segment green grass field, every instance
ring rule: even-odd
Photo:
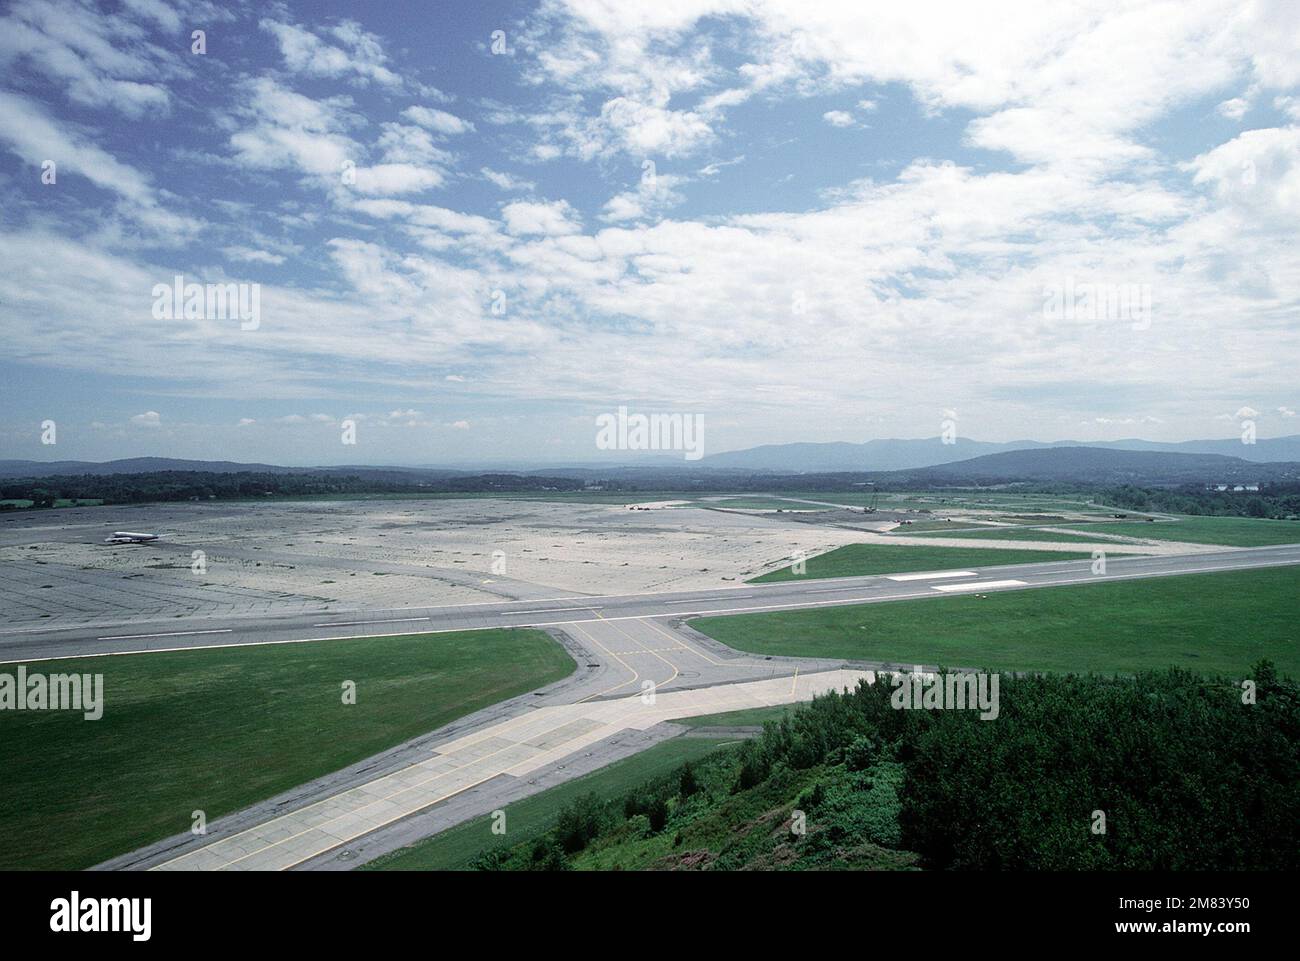
[[[99,721],[86,721],[77,711],[0,712],[0,758],[7,784],[0,796],[0,869],[79,869],[190,828],[192,811],[204,810],[208,821],[339,769],[482,708],[567,676],[575,667],[569,655],[544,632],[533,630],[487,630],[397,637],[340,640],[27,663],[28,672],[104,674],[104,714]],[[356,682],[356,705],[343,705],[342,682]],[[17,665],[4,665],[0,670],[14,674]]]
[[[1300,645],[1296,638],[1295,599],[1300,593],[1300,566],[993,593],[807,610],[693,619],[690,626],[736,649],[761,654],[811,656],[1010,670],[1128,672],[1176,665],[1190,669],[1238,676],[1259,658],[1271,658],[1283,672],[1300,677]]]
[[[1006,550],[994,548],[958,548],[899,545],[850,544],[807,559],[805,575],[796,575],[787,567],[750,579],[748,583],[762,583],[810,578],[825,578],[926,571],[968,567],[1036,563],[1082,559],[1090,557],[1090,553],[1028,550]]]
[[[901,535],[908,535],[913,532],[919,536],[947,536],[957,538],[981,540],[1011,540],[1074,543],[1088,543],[1095,540],[1089,537],[1087,532],[1095,528],[1101,533],[1117,533],[1111,530],[1101,531],[1101,525],[1075,526],[1079,533],[1071,534],[1031,529],[1013,528],[1004,528],[973,530],[969,529],[962,530],[960,524],[952,524],[949,530],[936,529],[925,531],[910,532],[910,527],[901,527],[890,533]],[[1128,536],[1141,536],[1144,529],[1152,525],[1141,525],[1133,524],[1133,530]],[[1097,542],[1105,543],[1104,539]]]
[[[527,841],[551,827],[558,812],[578,797],[593,792],[604,798],[611,798],[639,786],[646,781],[672,772],[684,763],[697,760],[734,741],[701,737],[678,737],[655,745],[644,751],[591,773],[515,802],[505,808],[507,833],[503,836],[493,835],[491,818],[486,816],[463,823],[406,848],[394,852],[366,865],[365,869],[422,871],[464,869],[475,856],[485,849],[507,844],[512,845]]]
[[[697,729],[720,727],[760,726],[768,721],[778,721],[785,715],[797,710],[798,705],[779,705],[768,707],[748,708],[729,712],[678,719],[672,722]]]
[[[1300,521],[1292,521],[1237,517],[1183,516],[1174,522],[1061,525],[1073,529],[1126,535],[1166,541],[1189,542],[1241,547],[1269,546],[1300,543]]]

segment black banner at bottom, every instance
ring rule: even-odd
[[[590,951],[594,939],[690,936],[692,946],[716,940],[733,946],[766,940],[775,926],[818,938],[840,931],[879,928],[920,940],[966,932],[997,932],[997,943],[1163,942],[1181,947],[1194,940],[1223,949],[1284,936],[1294,919],[1282,917],[1290,877],[1266,874],[1064,874],[852,873],[399,873],[360,872],[348,874],[8,873],[0,913],[7,947],[77,941],[77,946],[234,948],[255,945],[335,949],[414,939],[427,945],[431,930],[448,949],[447,937],[481,939],[498,949],[514,942],[531,949]]]

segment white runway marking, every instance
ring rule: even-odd
[[[717,597],[695,598],[667,601],[668,604],[699,603],[722,601],[737,599],[741,599],[754,597],[756,595],[748,594],[746,595],[735,595],[732,597]]]
[[[603,610],[603,606],[596,606],[588,605],[586,606],[551,609],[529,610],[503,612],[503,615],[508,616],[534,614],[543,614],[578,611],[596,611]]]
[[[374,620],[341,622],[324,622],[313,624],[314,627],[366,626],[372,624],[395,623],[403,622],[426,621],[432,620],[430,617],[413,617],[409,618],[394,618]]]
[[[933,590],[947,592],[977,591],[987,589],[1017,586],[1026,586],[1026,582],[1018,580],[999,580],[986,582],[967,582],[959,584],[937,585],[931,585]]]
[[[171,637],[209,634],[232,633],[233,629],[220,629],[218,630],[201,630],[147,634],[104,636],[96,639],[101,640],[136,639],[141,639],[157,637]]]
[[[897,575],[887,575],[886,579],[893,581],[906,581],[978,576],[977,572],[963,571],[949,571],[945,572],[937,572]]]

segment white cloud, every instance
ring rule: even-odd
[[[199,228],[198,220],[183,217],[162,205],[163,195],[156,189],[147,175],[117,159],[76,132],[48,117],[36,103],[20,95],[0,91],[0,141],[27,164],[39,170],[46,161],[55,161],[56,177],[84,178],[99,187],[122,198],[124,212],[142,224],[161,233],[183,234]]]
[[[161,418],[158,412],[150,410],[130,417],[130,423],[139,427],[152,428],[156,428],[161,426]]]
[[[439,384],[458,401],[505,397],[568,403],[632,396],[715,411],[762,426],[787,420],[859,437],[863,408],[901,432],[931,433],[938,409],[961,409],[964,436],[1045,424],[1187,424],[1186,384],[1198,384],[1196,423],[1228,409],[1247,378],[1260,397],[1288,396],[1300,343],[1293,310],[1300,297],[1300,256],[1293,243],[1300,163],[1294,126],[1245,131],[1178,167],[1156,122],[1242,101],[1295,112],[1285,14],[1263,5],[1229,15],[1229,4],[1026,6],[1013,18],[956,4],[951,18],[922,9],[721,0],[644,5],[554,0],[535,19],[546,31],[518,37],[528,111],[475,101],[490,124],[461,177],[450,147],[474,126],[451,113],[402,101],[415,87],[356,64],[397,71],[358,26],[275,22],[258,40],[278,45],[284,68],[249,79],[232,70],[215,128],[231,149],[212,163],[227,218],[203,248],[142,247],[135,225],[99,217],[98,194],[140,217],[178,216],[190,199],[166,194],[171,168],[111,155],[121,137],[50,118],[35,94],[0,93],[0,138],[29,168],[51,155],[87,199],[89,237],[47,229],[58,208],[15,205],[0,251],[24,270],[0,278],[6,355],[21,363],[186,373],[194,396],[281,399],[301,410],[383,397],[400,414]],[[207,321],[152,322],[147,294],[153,284],[212,262],[301,267],[284,285],[263,283],[263,327],[254,335]],[[909,158],[947,140],[902,138],[873,153],[836,156],[847,140],[818,120],[827,102],[845,103],[850,124],[876,107],[862,96],[889,83],[903,86],[927,123],[956,121],[966,147],[1001,151],[971,164]],[[1041,291],[1065,280],[1151,284],[1156,312],[1149,329],[1045,322]],[[771,187],[771,126],[751,118],[776,104],[811,151],[828,144],[825,188],[812,203]],[[545,203],[485,192],[537,189],[503,167],[564,156],[592,161],[588,182],[561,197],[571,164],[544,171]],[[98,76],[167,87],[160,74],[131,73],[67,40]],[[753,159],[715,190],[700,182],[747,154]],[[683,172],[633,183],[646,157]],[[171,128],[139,126],[128,135],[163,144]],[[403,200],[446,189],[446,206]],[[355,162],[356,186],[340,184],[342,162]],[[119,44],[139,53],[138,23]],[[500,318],[489,309],[498,291],[510,306]],[[48,68],[9,60],[42,77]],[[422,89],[422,103],[449,103]],[[1197,138],[1224,124],[1199,123]]]
[[[1250,104],[1247,100],[1238,97],[1227,100],[1219,104],[1216,109],[1223,116],[1229,119],[1236,120],[1241,120],[1250,109]]]
[[[181,19],[176,10],[159,0],[122,0],[126,8],[147,19],[154,21],[166,31],[173,33],[177,32],[181,26]]]
[[[741,163],[745,160],[745,155],[740,155],[727,161],[717,161],[709,164],[696,171],[698,176],[707,178],[715,176],[720,170],[726,167]]]
[[[530,181],[518,178],[508,173],[495,170],[485,166],[481,168],[480,172],[484,178],[499,188],[506,191],[531,191],[536,189],[536,184]]]
[[[168,112],[172,103],[165,81],[184,75],[185,69],[173,54],[146,40],[143,30],[125,18],[94,10],[90,5],[54,0],[30,0],[10,6],[10,14],[0,19],[0,65],[7,73],[17,62],[27,65],[54,81],[70,100],[88,107],[110,107],[131,118]]]
[[[1193,175],[1193,183],[1210,188],[1218,199],[1230,206],[1291,230],[1300,214],[1300,126],[1250,130],[1198,157],[1185,166]]]
[[[823,120],[832,126],[839,127],[846,127],[853,126],[855,123],[853,116],[847,112],[839,110],[826,111],[823,115]]]
[[[400,86],[400,77],[385,66],[387,59],[378,37],[363,30],[355,23],[345,21],[329,31],[333,38],[343,43],[343,48],[333,45],[305,27],[266,18],[260,21],[261,28],[276,37],[287,70],[317,77],[350,77],[358,83],[373,81],[385,86]]]
[[[261,169],[289,169],[339,183],[345,162],[358,163],[363,150],[344,133],[350,124],[347,113],[352,101],[345,97],[316,100],[290,90],[267,76],[242,83],[238,89],[243,101],[236,112],[246,125],[232,134],[229,141],[238,164]]]
[[[580,229],[576,211],[564,200],[550,202],[530,202],[518,201],[505,205],[502,209],[507,231],[514,235],[536,235],[557,236],[577,233]]]
[[[675,189],[687,182],[684,177],[668,174],[653,174],[641,177],[635,190],[623,192],[611,198],[604,206],[601,219],[608,222],[621,222],[642,218],[682,202],[684,197]]]
[[[262,263],[270,265],[282,265],[286,260],[285,256],[262,250],[241,246],[228,246],[221,249],[227,258],[243,262]]]
[[[417,193],[441,186],[445,181],[444,175],[438,169],[403,164],[382,164],[370,167],[358,167],[355,171],[355,186],[360,192],[371,195],[388,195]]]
[[[448,112],[433,108],[414,105],[402,111],[403,117],[420,126],[444,135],[457,135],[474,131],[474,125]]]

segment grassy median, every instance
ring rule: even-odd
[[[1129,672],[1177,665],[1192,670],[1239,675],[1260,658],[1271,658],[1285,675],[1300,676],[1300,645],[1296,640],[1295,599],[1300,593],[1300,565],[1256,570],[1186,575],[973,595],[693,619],[690,626],[736,649],[761,654],[841,658],[1007,670]]]
[[[0,793],[0,869],[78,869],[191,828],[192,811],[202,810],[209,821],[344,767],[480,709],[568,676],[576,666],[564,649],[542,631],[510,629],[323,641],[25,663],[28,672],[104,674],[104,708],[101,720],[88,721],[75,711],[0,711],[0,757],[7,785]],[[355,682],[356,704],[343,704],[343,683]],[[16,675],[16,664],[5,664],[0,672]]]

